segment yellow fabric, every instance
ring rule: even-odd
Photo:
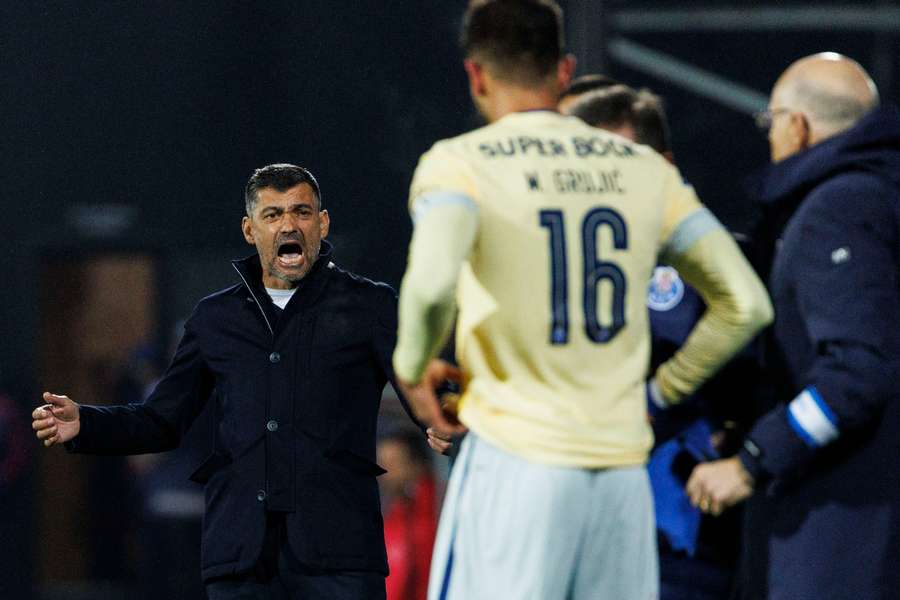
[[[587,467],[604,467],[643,464],[653,440],[647,421],[644,385],[647,374],[650,346],[646,290],[661,247],[685,219],[702,208],[691,187],[684,185],[678,171],[652,150],[551,112],[513,113],[488,126],[437,144],[421,158],[411,188],[411,209],[417,199],[437,191],[459,192],[478,206],[478,230],[467,261],[461,268],[457,289],[459,311],[456,335],[458,359],[468,379],[459,409],[461,421],[486,440],[520,456],[543,463]],[[564,232],[567,343],[551,343],[551,240],[560,241],[551,223],[559,224]],[[592,341],[586,330],[586,315],[595,311],[601,326],[612,324],[613,284],[608,276],[591,287],[592,273],[610,270],[609,262],[624,275],[624,326],[607,342]],[[612,222],[620,218],[628,232],[626,248],[614,248]],[[596,289],[596,307],[585,307],[584,290]],[[597,242],[583,254],[585,232]],[[600,220],[586,223],[588,213],[595,217],[602,212]],[[408,316],[401,311],[401,331]],[[396,353],[404,353],[402,338]]]
[[[460,269],[470,252],[478,227],[477,209],[466,203],[446,203],[414,207],[414,214],[418,214],[410,246],[407,270],[401,286],[399,313],[398,341],[393,358],[395,374],[402,382],[419,382],[429,359],[441,350],[449,334],[455,311],[454,294]]]
[[[665,399],[671,402],[676,402],[693,393],[733,355],[746,345],[757,330],[769,323],[773,317],[773,310],[764,286],[755,274],[731,236],[721,228],[710,232],[696,241],[685,252],[665,256],[684,279],[700,292],[707,306],[707,310],[679,351],[657,369],[656,380]]]

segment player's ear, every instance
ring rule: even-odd
[[[562,90],[566,89],[569,85],[573,77],[575,70],[577,61],[575,56],[571,54],[568,54],[559,60],[557,74],[557,81],[559,89]]]
[[[485,81],[484,77],[485,73],[482,65],[470,59],[464,59],[464,67],[468,78],[470,90],[472,97],[482,97],[485,93]]]
[[[244,237],[248,244],[255,245],[255,239],[253,235],[252,226],[249,216],[244,216],[242,220],[241,227]]]

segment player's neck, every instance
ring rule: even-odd
[[[488,120],[493,122],[511,113],[538,110],[556,110],[558,95],[554,90],[546,89],[525,89],[511,86],[494,89],[494,93],[488,102],[487,113]]]

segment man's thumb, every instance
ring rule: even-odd
[[[54,407],[58,407],[60,408],[64,406],[66,402],[67,397],[54,394],[47,392],[43,394],[43,399]]]

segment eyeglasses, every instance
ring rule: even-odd
[[[786,108],[776,108],[774,109],[768,109],[754,113],[753,117],[757,128],[764,132],[768,132],[772,125],[775,116],[779,114],[792,112],[792,109]]]

